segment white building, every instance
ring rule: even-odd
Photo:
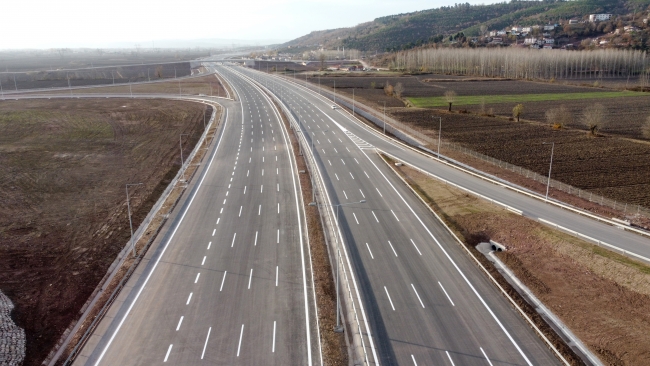
[[[607,21],[611,19],[612,18],[612,14],[590,14],[589,16],[589,20],[590,22],[601,21]]]
[[[551,44],[551,45],[555,43],[555,40],[552,38],[545,38],[544,41],[545,44]]]
[[[524,45],[529,45],[536,44],[537,42],[537,38],[533,37],[529,37],[531,38],[525,38],[524,43]]]
[[[555,25],[545,25],[543,29],[545,31],[551,31],[555,29]]]
[[[527,33],[533,32],[532,31],[532,27],[523,27],[522,30],[522,32]]]

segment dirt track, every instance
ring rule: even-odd
[[[38,365],[74,318],[129,237],[128,219],[126,212],[125,183],[144,182],[143,186],[130,189],[135,228],[145,216],[164,188],[175,174],[180,164],[179,135],[185,133],[183,149],[187,157],[202,132],[205,107],[193,103],[152,100],[142,101],[130,99],[94,100],[44,101],[5,101],[0,103],[0,288],[17,305],[12,317],[27,332],[27,356],[24,365]]]

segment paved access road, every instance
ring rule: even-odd
[[[300,122],[303,132],[311,143],[321,172],[325,179],[332,204],[367,200],[363,203],[339,207],[339,221],[344,243],[341,249],[343,265],[353,270],[367,322],[362,329],[369,364],[402,365],[546,365],[559,363],[555,357],[505,299],[471,261],[447,231],[389,170],[374,151],[375,138],[363,129],[352,130],[352,125],[340,111],[331,109],[331,104],[290,83],[241,67],[214,66],[219,71],[233,81],[234,75],[259,81],[281,99]]]
[[[222,102],[227,108],[227,116],[183,199],[173,213],[143,264],[124,291],[124,298],[116,301],[77,360],[76,364],[99,365],[148,365],[164,363],[178,365],[302,365],[321,364],[320,346],[314,306],[308,247],[302,202],[295,162],[288,143],[288,135],[271,106],[258,89],[240,79],[230,79],[231,84],[237,93],[239,102]]]

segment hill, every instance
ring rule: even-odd
[[[635,11],[647,11],[650,0],[628,0],[520,1],[513,0],[509,2],[485,5],[458,4],[451,6],[383,17],[353,27],[319,31],[314,32],[281,45],[282,49],[290,48],[296,50],[320,48],[330,49],[342,47],[364,51],[393,51],[412,48],[424,44],[439,41],[448,36],[462,32],[466,36],[478,36],[481,29],[500,29],[515,24],[522,26],[560,21],[575,17],[583,19],[592,13],[611,13],[615,15],[623,15]]]

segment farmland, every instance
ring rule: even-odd
[[[76,315],[129,237],[124,188],[126,183],[143,182],[143,186],[131,188],[131,207],[136,228],[144,218],[162,191],[176,173],[180,165],[178,139],[181,133],[189,134],[183,145],[186,157],[202,133],[204,113],[211,113],[204,105],[177,101],[118,99],[75,100],[0,101],[0,287],[16,306],[13,316],[18,326],[25,329],[27,337],[27,358],[24,365],[39,365]]]

